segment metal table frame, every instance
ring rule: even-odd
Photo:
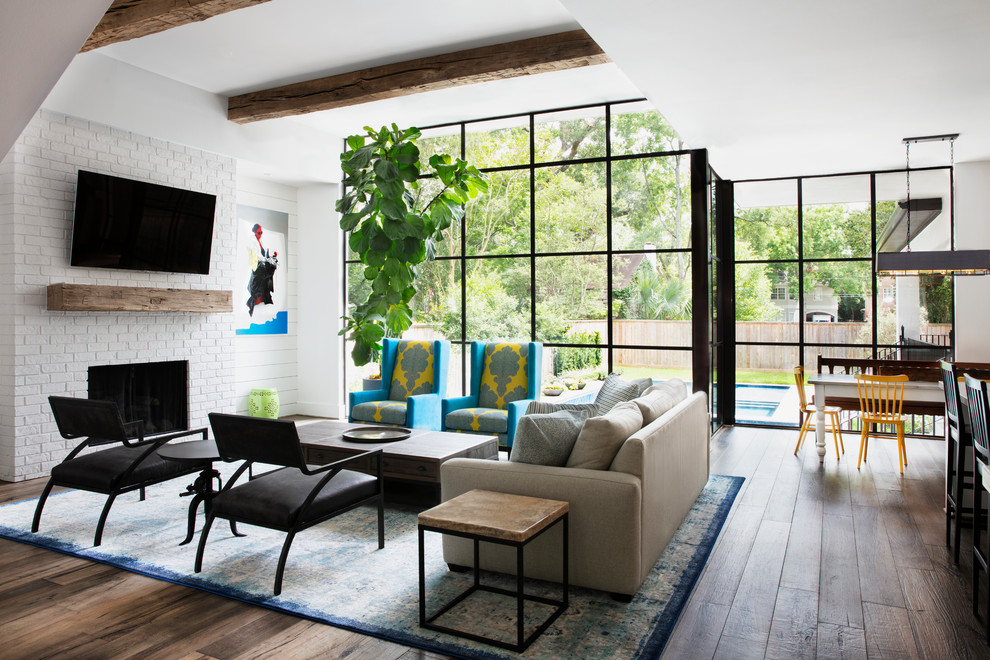
[[[429,629],[496,646],[517,652],[524,652],[567,608],[569,603],[568,576],[568,513],[566,512],[559,518],[524,541],[511,541],[419,524],[418,529],[419,591],[420,599],[420,626]],[[473,541],[474,564],[473,571],[473,585],[428,617],[426,611],[425,559],[424,538],[427,531],[467,538]],[[511,643],[481,635],[458,630],[434,623],[440,617],[477,591],[483,591],[515,597],[517,602],[517,644]],[[561,522],[563,526],[562,557],[562,600],[557,600],[535,595],[526,595],[524,591],[524,549],[527,544]],[[481,541],[515,547],[517,554],[517,583],[514,591],[480,583],[479,545]],[[557,606],[547,619],[529,636],[525,637],[524,614],[524,604],[526,600]]]

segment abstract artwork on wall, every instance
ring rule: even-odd
[[[238,211],[236,278],[234,293],[236,335],[257,335],[288,334],[287,242],[288,226],[288,214],[240,205]]]

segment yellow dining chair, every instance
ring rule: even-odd
[[[814,406],[808,404],[806,396],[803,367],[797,366],[794,371],[801,411],[805,416],[799,434],[799,438],[793,454],[797,454],[807,433],[812,427],[816,410]],[[825,406],[824,411],[831,426],[837,457],[839,459],[840,451],[844,455],[844,444],[841,437],[840,422],[838,415],[841,409],[836,406]]]
[[[904,439],[904,427],[906,420],[902,415],[904,392],[904,383],[910,379],[907,375],[882,376],[858,374],[854,376],[856,381],[861,411],[861,417],[863,425],[857,470],[867,456],[869,436],[879,437],[879,433],[871,431],[873,425],[887,425],[896,427],[899,465],[902,474],[907,463]]]

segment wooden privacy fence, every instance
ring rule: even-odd
[[[740,322],[736,324],[736,343],[757,342],[770,345],[736,345],[736,369],[743,370],[789,371],[799,363],[798,347],[772,346],[774,344],[798,342],[798,327],[796,323]],[[870,346],[857,347],[839,347],[817,346],[823,344],[862,343],[869,338],[872,329],[870,323],[805,323],[805,341],[808,346],[805,364],[814,369],[816,354],[840,358],[872,358]],[[613,344],[617,346],[625,345],[691,347],[691,321],[617,320],[613,322]],[[692,363],[691,350],[615,349],[614,364],[627,366],[691,368]],[[604,343],[607,339],[607,324],[605,320],[577,320],[569,322],[573,332],[599,332]],[[439,339],[443,337],[432,326],[415,323],[403,336],[408,339]],[[922,334],[948,336],[951,326],[946,324],[922,326]],[[544,353],[544,372],[549,373],[552,369],[552,354],[549,350]]]
[[[798,347],[774,347],[773,344],[795,343],[799,340],[797,323],[741,322],[736,324],[736,343],[757,342],[771,346],[736,345],[736,368],[742,370],[790,370],[798,364]],[[816,344],[853,344],[868,341],[873,326],[867,323],[805,323],[805,343],[810,345],[804,363],[814,365],[818,352],[830,357],[845,357],[852,358],[871,357],[871,347],[820,347]],[[679,346],[691,348],[691,321],[617,320],[613,322],[613,345]],[[664,367],[691,367],[691,351],[626,349],[616,348],[614,355],[614,363],[631,366]],[[607,326],[604,320],[584,321],[570,321],[572,330],[583,332],[599,331],[604,341],[607,336]],[[948,335],[951,325],[931,325],[922,327],[923,334]]]

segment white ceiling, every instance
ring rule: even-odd
[[[230,95],[381,64],[583,27],[611,56],[613,64],[452,89],[278,121],[301,123],[343,136],[367,124],[423,125],[646,95],[692,146],[710,148],[712,166],[723,176],[733,179],[903,167],[903,137],[957,132],[956,161],[990,160],[990,47],[990,4],[982,0],[834,0],[828,4],[774,0],[696,0],[678,3],[642,0],[501,0],[497,4],[442,0],[414,4],[392,0],[364,3],[317,0],[274,0],[260,5],[97,51],[103,55],[213,93]],[[944,164],[948,159],[944,149],[921,155],[912,164]]]
[[[694,0],[686,2],[627,0],[562,0],[566,7],[692,146],[709,147],[712,165],[725,178],[807,174],[904,167],[902,138],[960,132],[956,147],[957,161],[990,160],[990,45],[990,4],[983,0],[832,0],[828,3],[787,0]],[[946,149],[932,151],[929,159],[912,159],[912,165],[947,163]]]

